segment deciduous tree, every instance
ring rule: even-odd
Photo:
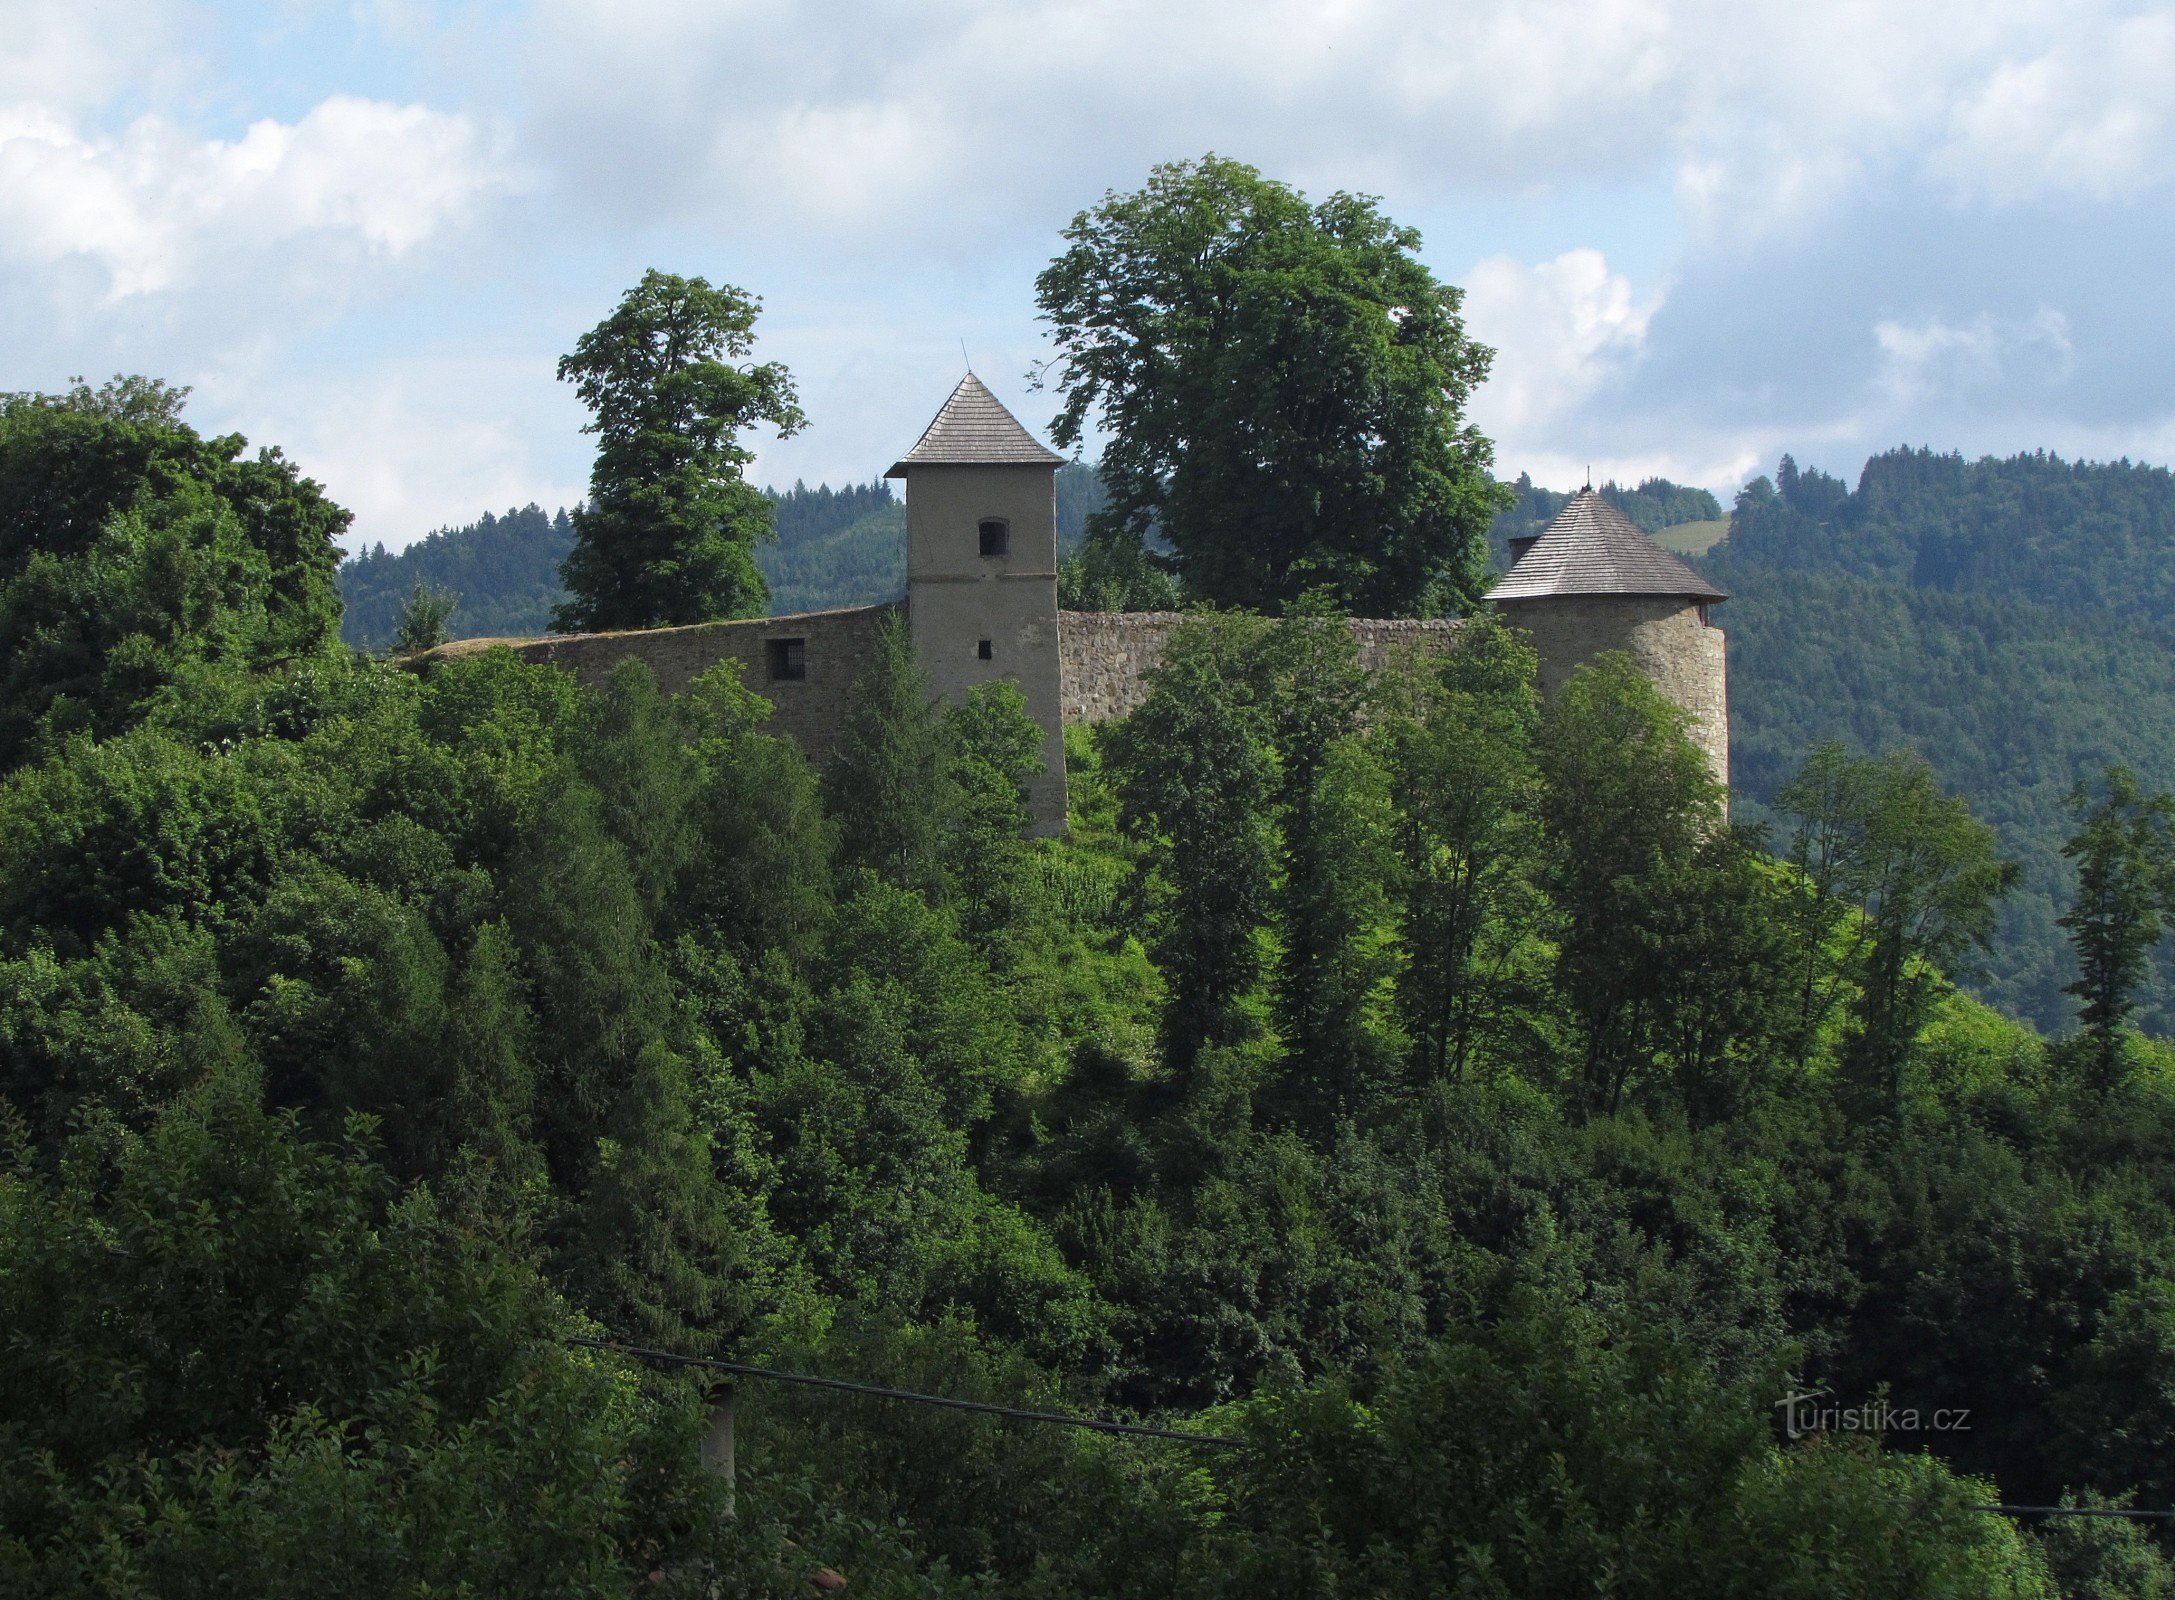
[[[1052,434],[1063,447],[1078,443],[1095,420],[1111,435],[1100,468],[1111,502],[1090,519],[1091,571],[1121,583],[1151,531],[1169,541],[1171,565],[1192,595],[1223,605],[1274,610],[1319,587],[1356,615],[1436,614],[1469,608],[1485,586],[1485,529],[1506,495],[1487,479],[1491,447],[1462,414],[1493,353],[1465,335],[1459,289],[1441,282],[1418,260],[1419,234],[1386,218],[1371,198],[1338,192],[1317,203],[1240,162],[1212,156],[1157,166],[1140,192],[1108,195],[1064,230],[1068,247],[1037,279],[1037,299],[1059,351],[1050,369],[1065,400]]]
[[[753,546],[773,531],[770,499],[742,477],[753,453],[739,441],[745,429],[766,422],[788,437],[804,423],[790,375],[780,363],[738,364],[753,351],[758,299],[737,288],[652,270],[558,365],[560,379],[572,382],[594,417],[587,429],[600,439],[588,504],[574,514],[575,545],[560,568],[570,598],[554,612],[554,626],[566,631],[650,627],[760,614],[768,593],[753,558]]]

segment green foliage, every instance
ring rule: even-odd
[[[1137,553],[1152,533],[1169,542],[1171,568],[1196,599],[1273,611],[1320,587],[1356,615],[1430,615],[1468,608],[1483,587],[1483,539],[1500,497],[1486,476],[1490,447],[1462,418],[1467,396],[1485,376],[1491,353],[1464,334],[1459,289],[1440,283],[1418,260],[1419,235],[1384,218],[1373,200],[1338,192],[1317,204],[1241,163],[1213,156],[1156,166],[1142,191],[1110,195],[1063,231],[1068,248],[1037,279],[1037,305],[1053,327],[1063,407],[1052,428],[1060,447],[1078,442],[1094,419],[1111,435],[1099,469],[1111,502],[1089,520],[1089,574],[1074,580],[1083,596],[1112,583],[1139,605]]]
[[[2140,464],[2070,462],[2043,453],[1979,460],[1901,449],[1869,459],[1855,487],[1806,467],[1755,480],[1739,498],[1730,536],[1700,566],[1734,597],[1721,616],[1730,633],[1734,804],[1748,816],[1767,806],[1816,743],[1840,739],[1862,754],[1914,747],[1998,834],[2002,854],[2020,864],[2019,889],[2004,902],[1982,972],[1966,979],[1975,993],[2050,1032],[2067,1029],[2077,1009],[2065,988],[2078,977],[2058,919],[2070,904],[2076,879],[2060,850],[2075,826],[2064,802],[2076,784],[2120,763],[2151,790],[2175,787],[2175,657],[2161,627],[2175,526],[2175,476]],[[2175,970],[2156,960],[2138,990],[2139,1020],[2161,1031],[2175,1018]]]
[[[314,1146],[261,1108],[247,1072],[224,1071],[175,1101],[146,1136],[75,1149],[60,1176],[0,1176],[0,1391],[12,1396],[0,1429],[0,1579],[10,1591],[62,1595],[138,1592],[201,1596],[453,1592],[618,1595],[653,1568],[705,1569],[719,1551],[716,1486],[669,1464],[693,1444],[682,1396],[639,1392],[621,1373],[558,1342],[574,1326],[550,1289],[519,1258],[450,1227],[426,1191],[398,1193],[362,1154]]]
[[[533,503],[500,516],[487,512],[472,525],[437,529],[392,554],[381,543],[363,549],[339,567],[343,641],[356,648],[383,648],[395,641],[406,598],[419,588],[457,596],[445,619],[446,637],[522,637],[545,632],[553,608],[566,598],[556,570],[573,546],[573,523],[564,508],[550,515]]]
[[[394,631],[393,641],[396,652],[404,654],[416,653],[436,647],[448,639],[450,620],[458,606],[460,596],[454,591],[429,587],[418,579],[403,604]]]
[[[2015,881],[2015,865],[1998,860],[1993,833],[1956,797],[1944,794],[1924,759],[1904,751],[1876,760],[1853,758],[1838,744],[1816,747],[1800,776],[1776,798],[1779,808],[1797,820],[1797,864],[1818,892],[1864,905],[1866,914],[1847,956],[1858,993],[1851,1064],[1875,1102],[1892,1110],[1900,1098],[1904,1065],[1947,981],[1942,973],[1991,940],[1995,904]]]
[[[1109,733],[1105,746],[1125,826],[1144,843],[1142,890],[1150,902],[1150,946],[1170,988],[1164,1027],[1167,1055],[1182,1071],[1205,1046],[1235,1042],[1246,1030],[1240,1002],[1262,968],[1256,930],[1267,911],[1274,858],[1268,801],[1274,766],[1250,659],[1261,632],[1244,617],[1204,620],[1176,635],[1149,677],[1150,691],[1141,708]]]
[[[1383,726],[1400,870],[1393,881],[1406,959],[1397,979],[1398,1002],[1417,1080],[1462,1076],[1476,1045],[1492,1030],[1511,997],[1512,962],[1540,907],[1529,886],[1536,839],[1532,822],[1538,781],[1531,746],[1540,711],[1532,650],[1519,633],[1476,617],[1469,640],[1438,660],[1414,659],[1400,663]]]
[[[553,627],[569,631],[658,626],[760,614],[768,596],[752,548],[772,531],[772,503],[741,476],[753,453],[738,441],[744,429],[764,421],[788,437],[804,423],[789,375],[780,364],[733,365],[751,352],[758,301],[740,290],[652,270],[559,364],[560,379],[574,383],[600,440],[588,504],[573,515],[575,542],[560,569],[570,597],[553,612]]]
[[[825,779],[826,795],[837,822],[840,861],[903,885],[935,888],[942,876],[941,845],[956,802],[949,769],[947,727],[916,657],[905,619],[894,613],[881,623],[870,658],[855,681],[851,708],[840,726]]]
[[[2119,1031],[2121,1073],[2095,1071],[2092,1038],[2049,1043],[1948,988],[2005,880],[1983,827],[1908,760],[1815,759],[1778,858],[1729,826],[1681,721],[1623,659],[1599,661],[1542,708],[1520,638],[1479,621],[1390,681],[1360,675],[1343,619],[1303,597],[1282,621],[1209,614],[1182,625],[1140,711],[1096,735],[1068,729],[1069,836],[1021,837],[1043,738],[1004,683],[940,710],[894,625],[825,779],[728,664],[669,698],[638,664],[591,686],[502,650],[405,666],[362,654],[186,656],[106,734],[40,734],[0,781],[0,1587],[43,1593],[800,1593],[823,1565],[872,1594],[2012,1594],[2157,1592],[2167,1560],[2152,1530],[2024,1538],[1972,1504],[2098,1496],[2175,1504],[2175,1050]],[[1092,1436],[860,1396],[744,1384],[737,1520],[699,1467],[692,1386],[563,1342],[600,1329],[685,1350],[1047,1410],[1126,1414],[1247,1440],[1234,1452]],[[2133,940],[2143,783],[2079,852],[2109,864],[2074,925]],[[1796,1388],[1971,1421],[1790,1443],[1773,1405]],[[98,427],[168,427],[170,396],[94,396]],[[885,514],[803,493],[796,519]]]
[[[2134,1007],[2134,994],[2146,972],[2147,958],[2164,931],[2164,915],[2175,880],[2175,797],[2142,793],[2134,775],[2120,767],[2108,767],[2102,778],[2103,797],[2095,804],[2083,782],[2073,792],[2069,805],[2082,824],[2062,851],[2079,868],[2077,903],[2059,922],[2070,934],[2082,976],[2066,990],[2082,1002],[2080,1021],[2091,1038],[2102,1082],[2112,1080],[2120,1063],[2122,1026]]]
[[[1637,1340],[1610,1344],[1588,1317],[1529,1310],[1465,1343],[1445,1344],[1364,1397],[1336,1385],[1259,1405],[1247,1419],[1255,1453],[1189,1587],[1235,1595],[1418,1593],[1508,1597],[1581,1592],[1604,1582],[1610,1594],[1659,1597],[1699,1594],[1829,1596],[1844,1572],[1850,1593],[2052,1598],[2045,1575],[2017,1533],[1971,1509],[1979,1490],[1929,1464],[1836,1443],[1780,1451],[1759,1419],[1759,1393],[1719,1385],[1678,1350]]]
[[[140,721],[154,701],[191,673],[222,667],[259,668],[323,652],[338,622],[334,539],[350,519],[274,449],[246,459],[239,435],[206,440],[178,420],[182,394],[147,379],[119,379],[98,391],[0,397],[0,771],[76,732],[106,738]]]

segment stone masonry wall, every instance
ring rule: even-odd
[[[1721,629],[1702,623],[1697,605],[1674,597],[1553,597],[1504,603],[1504,618],[1529,633],[1540,659],[1540,687],[1552,696],[1574,669],[1603,651],[1627,651],[1666,699],[1691,713],[1691,736],[1706,754],[1717,780],[1727,787],[1729,771],[1729,734],[1726,675],[1726,637]]]
[[[561,666],[586,685],[599,684],[619,661],[637,655],[649,665],[664,693],[677,693],[722,659],[739,660],[746,685],[769,698],[776,709],[769,728],[793,736],[819,765],[828,757],[835,735],[850,706],[852,683],[873,651],[877,629],[898,605],[881,605],[655,629],[528,639],[481,639],[450,642],[425,656],[425,663],[505,646],[524,660]],[[774,682],[769,678],[768,641],[804,640],[806,678]]]
[[[1061,703],[1066,722],[1095,723],[1120,718],[1136,709],[1147,693],[1146,672],[1157,664],[1185,615],[1177,612],[1088,613],[1060,612]],[[1451,619],[1351,619],[1350,626],[1358,644],[1361,664],[1369,670],[1383,670],[1397,647],[1408,644],[1445,645],[1461,624]]]
[[[646,660],[666,693],[677,692],[719,660],[740,660],[749,686],[771,699],[777,709],[771,727],[796,738],[820,765],[850,705],[852,683],[872,650],[877,628],[896,604],[659,629],[522,640],[467,640],[450,643],[423,657],[423,664],[503,645],[527,660],[559,665],[592,686],[629,654]],[[1603,650],[1627,650],[1666,697],[1692,714],[1694,735],[1724,785],[1729,774],[1725,642],[1722,630],[1701,624],[1695,607],[1679,600],[1612,598],[1518,602],[1504,608],[1508,620],[1527,630],[1542,658],[1541,688],[1552,695],[1573,668]],[[1057,621],[1062,721],[1096,723],[1125,716],[1146,697],[1146,677],[1185,618],[1182,613],[1060,613]],[[1369,670],[1383,670],[1401,644],[1447,645],[1461,624],[1454,620],[1352,619],[1361,662]],[[802,681],[770,681],[766,645],[773,639],[803,639],[807,676]]]

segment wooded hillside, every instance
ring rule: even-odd
[[[0,408],[0,1129],[0,1588],[44,1595],[801,1593],[819,1565],[868,1594],[1073,1596],[1394,1593],[1700,1595],[2144,1596],[2175,1580],[2149,1533],[2113,1520],[2035,1531],[1979,1507],[2092,1495],[2175,1503],[2175,1054],[2120,1029],[2053,1044],[1955,994],[1940,974],[1986,931],[2005,882],[1990,833],[1918,763],[1821,752],[1778,800],[1805,846],[1779,858],[1731,827],[1675,713],[1624,660],[1603,661],[1542,707],[1519,639],[1482,623],[1433,665],[1369,680],[1335,614],[1205,616],[1181,635],[1135,716],[1073,746],[1071,837],[1019,837],[1034,731],[1003,685],[938,709],[899,629],[869,666],[834,768],[820,777],[728,670],[668,701],[635,663],[594,691],[498,652],[415,672],[338,642],[332,542],[345,516],[290,468],[115,394]],[[829,1393],[743,1386],[737,1518],[697,1459],[704,1407],[694,1380],[567,1341],[601,1337],[1036,1409],[1155,1419],[1237,1445],[1107,1438]],[[1790,1438],[1776,1405],[1800,1390],[1893,1409],[1883,1439],[1843,1420]]]

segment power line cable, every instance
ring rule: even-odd
[[[933,1395],[817,1375],[791,1372],[590,1338],[572,1337],[564,1341],[570,1345],[631,1356],[668,1365],[696,1367],[752,1379],[802,1385],[952,1409],[997,1417],[1005,1420],[1059,1425],[1118,1435],[1155,1438],[1228,1448],[1244,1447],[1241,1439],[1114,1421],[1027,1410],[953,1397]]]
[[[2012,1505],[2008,1504],[1981,1504],[1970,1508],[1978,1511],[2011,1515],[2031,1515],[2175,1520],[2175,1510]]]

